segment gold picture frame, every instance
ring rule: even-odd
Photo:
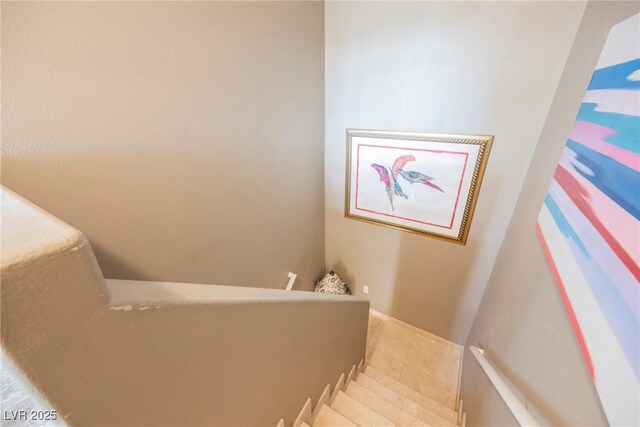
[[[487,135],[463,135],[352,129],[346,129],[346,166],[345,217],[415,233],[465,245],[494,137]]]

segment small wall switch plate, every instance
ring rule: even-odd
[[[363,285],[363,292],[364,294],[368,294],[369,292],[369,287],[365,285],[364,287]]]

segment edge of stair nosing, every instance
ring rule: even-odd
[[[343,374],[342,372],[334,388],[333,393],[331,393],[330,399],[330,403],[332,404],[340,390],[344,390],[346,388],[344,372]]]
[[[311,426],[316,418],[323,405],[328,403],[331,398],[331,389],[330,384],[327,384],[324,389],[317,402],[312,412],[311,419]]]
[[[305,402],[298,415],[294,421],[291,427],[301,427],[303,423],[307,423],[307,421],[312,422],[309,418],[312,416],[311,405],[311,398],[308,398]]]
[[[356,378],[356,367],[357,366],[353,365],[346,379],[345,380],[345,385],[349,384],[348,383]]]

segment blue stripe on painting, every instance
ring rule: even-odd
[[[591,174],[585,172],[574,166],[574,171],[578,173],[593,184],[605,194],[637,219],[640,219],[640,173],[619,163],[572,140],[568,140],[566,146],[576,153],[576,162],[580,163],[590,170]]]
[[[640,292],[638,292],[638,282],[633,275],[604,238],[588,217],[581,211],[557,182],[553,179],[548,192],[558,206],[563,215],[580,237],[581,241],[589,251],[589,258],[600,266],[605,267],[605,273],[611,283],[635,318],[637,323],[640,318]]]
[[[578,113],[577,120],[594,123],[608,128],[613,130],[614,134],[607,137],[606,142],[636,153],[640,153],[640,117],[616,113],[595,111],[597,104],[584,102],[581,106]]]
[[[566,223],[565,230],[559,227],[567,239],[572,251],[572,255],[581,270],[588,285],[626,357],[638,378],[640,371],[640,341],[636,339],[640,334],[640,325],[636,316],[629,305],[632,302],[624,297],[617,285],[626,285],[632,287],[635,292],[635,305],[638,301],[637,294],[637,282],[632,279],[624,284],[619,283],[615,284],[612,280],[621,280],[615,277],[615,266],[611,264],[611,258],[616,258],[615,254],[591,223],[573,203],[559,185],[553,181],[548,195],[555,204]],[[578,245],[586,246],[586,252],[581,249]],[[579,236],[579,243],[574,236]]]
[[[631,88],[636,89],[640,88],[640,81],[627,79],[634,72],[640,69],[640,59],[635,59],[627,62],[599,69],[593,73],[591,81],[587,90],[606,89],[620,89]]]
[[[574,240],[577,246],[587,255],[588,251],[582,242],[580,238],[575,232],[571,226],[563,215],[560,209],[555,201],[548,193],[545,198],[544,202],[552,216],[562,234]]]

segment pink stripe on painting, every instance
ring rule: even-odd
[[[606,137],[616,134],[614,130],[597,124],[580,121],[576,121],[571,131],[569,138],[593,150],[609,157],[624,165],[640,172],[640,155],[613,145],[606,142]]]
[[[565,168],[588,194],[590,206],[593,210],[595,215],[607,228],[624,249],[628,253],[632,255],[636,260],[640,259],[640,239],[637,238],[640,231],[640,225],[637,220],[602,192],[593,184],[574,171],[575,153],[566,146],[558,166]]]
[[[575,333],[588,369],[592,379],[595,381],[595,375],[593,363],[588,349],[579,323],[572,305],[566,292],[565,287],[557,267],[551,254],[539,222],[537,221],[535,225],[537,234],[541,244],[544,253],[550,267],[569,318]]]
[[[556,169],[554,176],[554,180],[560,185],[571,200],[582,213],[591,223],[600,234],[615,253],[634,276],[636,280],[640,280],[640,268],[634,258],[637,254],[630,254],[626,251],[612,234],[605,224],[600,220],[592,208],[590,201],[590,195],[580,184],[574,176],[566,169],[560,165]],[[637,231],[636,227],[626,231],[630,233]],[[634,233],[636,237],[638,233]]]
[[[585,95],[583,102],[593,103],[597,104],[596,111],[607,112],[636,116],[640,116],[640,99],[637,90],[613,89],[605,89],[601,90],[594,90],[588,91]]]
[[[617,292],[622,296],[621,300],[635,316],[636,320],[640,317],[640,295],[638,291],[638,283],[626,267],[611,249],[603,238],[589,221],[578,209],[568,196],[555,180],[552,180],[548,193],[556,203],[562,214],[571,225],[588,254],[585,254],[591,261],[599,266]]]

